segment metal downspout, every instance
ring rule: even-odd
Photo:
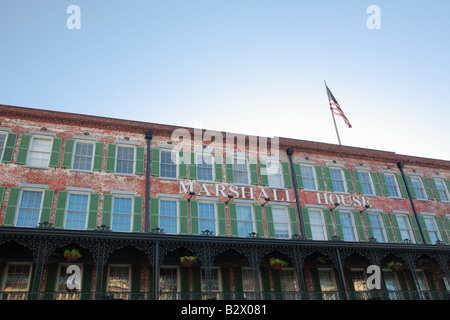
[[[305,238],[306,240],[303,219],[301,212],[299,195],[298,194],[298,190],[295,172],[294,169],[292,157],[294,150],[293,148],[288,148],[286,151],[290,161],[291,171],[293,179],[295,192],[296,200],[297,207],[300,224],[302,236],[303,241]]]

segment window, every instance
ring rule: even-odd
[[[58,274],[59,274],[55,290],[56,296],[56,300],[80,300],[80,294],[81,290],[75,287],[71,290],[68,289],[67,282],[70,276],[72,276],[73,272],[67,273],[67,268],[70,264],[60,264]],[[74,277],[72,278],[72,282],[75,286],[77,283],[81,289],[81,280]],[[78,284],[76,281],[78,280]]]
[[[426,292],[429,290],[428,281],[427,283],[425,272],[422,270],[420,270],[416,269],[416,274],[418,285],[418,292],[421,300],[429,300],[432,298],[430,297],[429,296],[429,292]]]
[[[219,269],[217,268],[211,268],[210,286],[210,290],[217,300],[221,299],[220,298],[220,276]],[[202,292],[208,292],[208,283],[206,275],[206,271],[203,267],[201,270],[202,271],[201,278],[201,284]],[[209,296],[205,296],[202,298],[206,299],[210,299],[213,297]]]
[[[113,199],[112,216],[112,220],[111,231],[117,231],[130,232],[132,227],[132,207],[133,201],[131,197],[124,197],[114,196]]]
[[[197,178],[198,180],[207,181],[214,181],[213,159],[214,158],[210,155],[206,154],[197,154]]]
[[[130,266],[116,265],[110,265],[109,268],[107,284],[107,292],[111,292],[114,299],[129,299],[129,293],[131,290],[130,282],[131,276],[131,270]]]
[[[212,231],[215,236],[216,232],[216,225],[215,208],[215,204],[210,202],[199,202],[198,207],[199,205],[199,231],[201,232],[207,230]]]
[[[400,192],[397,185],[396,178],[394,174],[389,174],[385,173],[384,175],[389,194],[392,197],[400,197]]]
[[[176,156],[177,154],[174,149],[174,151],[165,151],[161,150],[160,155],[160,177],[171,178],[177,178],[177,158]]]
[[[324,300],[336,300],[338,299],[336,282],[335,280],[334,273],[332,269],[318,269],[319,280],[322,293],[322,296]]]
[[[234,183],[243,184],[249,184],[249,166],[248,159],[244,158],[239,158],[235,157],[237,158],[233,158],[233,173]]]
[[[398,300],[402,299],[399,283],[395,273],[389,269],[387,269],[382,271],[383,273],[383,277],[388,295],[389,299],[392,300]]]
[[[160,277],[159,281],[160,289],[160,300],[176,300],[178,292],[178,268],[174,267],[160,267]]]
[[[417,199],[426,200],[427,200],[426,194],[424,189],[422,183],[421,179],[418,177],[411,177],[411,182]]]
[[[67,208],[66,213],[65,228],[69,229],[73,229],[82,230],[86,229],[87,218],[88,212],[88,208],[89,196],[86,194],[70,193],[69,196]]]
[[[13,264],[8,264],[7,268],[6,277],[5,277],[2,290],[4,292],[0,296],[2,300],[24,300],[27,298],[27,294],[30,282],[31,270],[31,264],[19,263],[11,263]]]
[[[35,227],[38,225],[41,209],[42,200],[43,196],[43,191],[26,190],[22,190],[21,197],[19,205],[16,226],[21,227]]]
[[[351,212],[341,211],[339,211],[339,212],[341,223],[344,239],[346,241],[355,241],[357,240],[356,236],[356,232]]]
[[[178,234],[177,217],[177,201],[173,200],[160,200],[160,228],[163,229],[165,233],[172,234]]]
[[[266,168],[267,170],[267,175],[268,179],[269,187],[274,188],[282,188],[284,187],[283,180],[282,170],[280,161],[270,160],[269,161],[268,159]]]
[[[374,195],[374,191],[370,174],[368,171],[358,171],[358,175],[360,180],[361,187],[364,195]]]
[[[236,205],[237,214],[238,236],[241,237],[247,237],[250,235],[249,234],[253,232],[253,222],[252,211],[251,206]]]
[[[3,133],[0,133],[0,161],[2,158],[4,149],[7,135]]]
[[[434,217],[424,217],[425,224],[429,235],[431,240],[431,243],[435,245],[436,241],[440,241],[442,240],[436,225],[436,222]]]
[[[298,300],[299,287],[298,284],[296,274],[294,269],[290,268],[283,268],[283,269],[279,271],[282,295],[283,300]]]
[[[323,215],[321,210],[313,209],[309,208],[308,211],[308,215],[309,217],[312,234],[312,239],[315,240],[327,240],[325,230],[325,225]]]
[[[72,168],[78,170],[83,170],[90,171],[92,170],[94,143],[88,142],[76,141],[75,144],[73,159],[73,164]]]
[[[272,207],[273,222],[274,226],[275,234],[275,238],[290,238],[289,225],[289,220],[287,208],[281,207]]]
[[[134,166],[135,152],[135,148],[133,147],[129,147],[117,145],[116,164],[116,173],[125,174],[134,174]]]
[[[396,216],[399,227],[400,232],[402,237],[402,240],[408,239],[414,242],[414,238],[412,234],[411,228],[409,223],[408,218],[406,215],[401,215],[397,214]]]
[[[369,298],[367,290],[367,285],[366,283],[367,277],[364,269],[351,269],[351,279],[352,277],[356,298],[358,300],[368,300]]]
[[[444,180],[440,179],[434,179],[435,184],[441,201],[448,201],[450,200],[449,193],[446,187]]]
[[[368,215],[372,229],[373,233],[373,237],[377,239],[378,242],[386,242],[385,236],[384,233],[384,229],[383,224],[381,220],[381,216],[376,213],[372,213]]]
[[[244,298],[246,300],[253,300],[257,298],[255,295],[255,282],[253,270],[250,268],[242,268],[242,279]]]
[[[32,135],[31,144],[28,155],[28,160],[27,162],[28,166],[43,168],[48,168],[51,154],[52,142],[52,138],[45,137],[41,136],[36,136]]]
[[[312,166],[304,165],[300,165],[301,174],[304,188],[306,190],[317,190],[317,188],[315,180],[315,171],[313,167]]]
[[[329,168],[331,178],[333,186],[333,190],[336,192],[346,192],[345,185],[343,177],[342,170],[341,169],[333,168]]]

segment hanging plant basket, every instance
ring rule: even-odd
[[[391,271],[398,271],[402,269],[403,267],[402,263],[398,262],[397,262],[392,261],[387,264],[387,267],[391,269]]]
[[[271,258],[270,261],[270,265],[273,270],[278,271],[282,269],[284,267],[288,265],[286,261],[276,258]]]
[[[196,256],[183,256],[185,257],[181,257],[180,260],[182,266],[188,268],[192,267],[196,262],[197,258]]]
[[[78,249],[76,249],[70,250],[68,249],[64,251],[64,256],[68,262],[74,262],[78,260],[78,259],[82,257]]]

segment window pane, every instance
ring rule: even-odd
[[[77,140],[75,147],[73,165],[73,169],[86,170],[91,170],[92,161],[93,155],[93,143],[78,142]]]
[[[22,190],[22,197],[19,205],[19,209],[17,221],[17,226],[22,227],[35,227],[38,225],[38,221],[40,213],[41,204],[43,192],[41,191],[36,191]]]
[[[175,178],[177,177],[176,162],[176,152],[168,151],[161,151],[160,154],[161,159],[160,160],[160,176],[163,177],[171,178]]]
[[[315,240],[326,240],[324,230],[324,224],[321,210],[317,210],[309,209],[308,212],[309,215],[312,234],[312,238]]]
[[[304,166],[302,165],[300,166],[302,178],[304,187],[304,189],[315,190],[316,190],[314,175],[313,167],[309,166]]]
[[[378,214],[369,214],[369,219],[372,227],[373,233],[374,238],[375,238],[380,242],[385,242],[383,230],[383,225],[381,224],[380,217]]]
[[[337,169],[329,168],[332,181],[334,191],[339,192],[345,192],[344,181],[343,183],[342,173],[340,169]]]
[[[417,199],[426,199],[424,193],[422,186],[422,184],[419,178],[415,177],[411,177],[411,181],[416,195]]]
[[[6,276],[3,291],[12,293],[8,294],[4,294],[1,299],[12,300],[22,300],[26,299],[26,292],[28,291],[30,271],[31,266],[28,264],[9,264]]]
[[[129,174],[133,174],[134,172],[134,148],[130,147],[125,147],[119,146],[117,147],[117,151],[116,172],[118,173]]]
[[[233,170],[234,182],[236,183],[247,184],[249,183],[248,172],[248,160],[246,159],[238,158],[234,158],[233,163]]]
[[[389,191],[389,195],[392,197],[399,197],[399,191],[398,191],[396,182],[394,176],[389,174],[385,174],[385,180]]]
[[[289,238],[289,220],[286,208],[279,208],[273,207],[272,210],[274,227],[275,231],[275,237],[278,238]]]
[[[43,167],[48,167],[50,158],[51,150],[52,139],[47,138],[33,137],[32,140],[31,146],[29,151],[29,155],[28,164],[32,166]]]
[[[88,195],[80,194],[70,194],[68,204],[66,215],[66,219],[65,228],[70,229],[76,229],[81,230],[85,229],[86,225],[86,220],[88,209]]]
[[[198,154],[197,157],[197,180],[213,181],[213,164],[211,155],[202,155]]]
[[[172,200],[160,200],[160,227],[165,233],[176,234],[177,232],[177,202]]]
[[[126,197],[114,197],[113,205],[112,220],[112,225],[111,227],[112,231],[122,231],[127,232],[131,231],[132,211],[132,198]]]
[[[449,200],[449,196],[444,182],[443,180],[435,179],[436,188],[437,188],[440,198],[443,201],[447,201]]]
[[[109,270],[108,285],[108,292],[115,292],[119,293],[124,292],[130,292],[130,270],[128,266],[110,266]]]
[[[0,134],[0,159],[2,159],[3,152],[6,139],[6,134]]]
[[[279,188],[283,187],[282,182],[283,184],[282,176],[281,171],[282,173],[281,167],[281,163],[278,161],[267,161],[266,165],[268,181],[269,182],[269,186],[273,188]]]
[[[368,172],[362,171],[358,171],[358,173],[363,194],[372,195],[373,193],[371,182],[371,180]]]
[[[216,222],[215,217],[215,205],[212,203],[201,203],[203,202],[199,203],[199,228],[200,232],[207,230],[212,231],[214,235],[215,234],[216,234],[215,226]]]
[[[353,223],[350,212],[340,212],[340,216],[342,228],[343,230],[344,240],[349,241],[356,241],[355,236],[353,228]]]
[[[250,233],[254,232],[253,231],[253,224],[251,208],[250,206],[236,206],[237,212],[238,233],[239,237],[248,237]]]

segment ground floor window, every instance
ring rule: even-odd
[[[129,299],[129,294],[131,290],[131,270],[130,266],[126,265],[110,265],[108,271],[107,292],[112,294],[113,299]]]
[[[5,278],[3,282],[1,300],[26,300],[30,282],[31,270],[32,268],[30,263],[13,263],[7,265],[7,269]]]

